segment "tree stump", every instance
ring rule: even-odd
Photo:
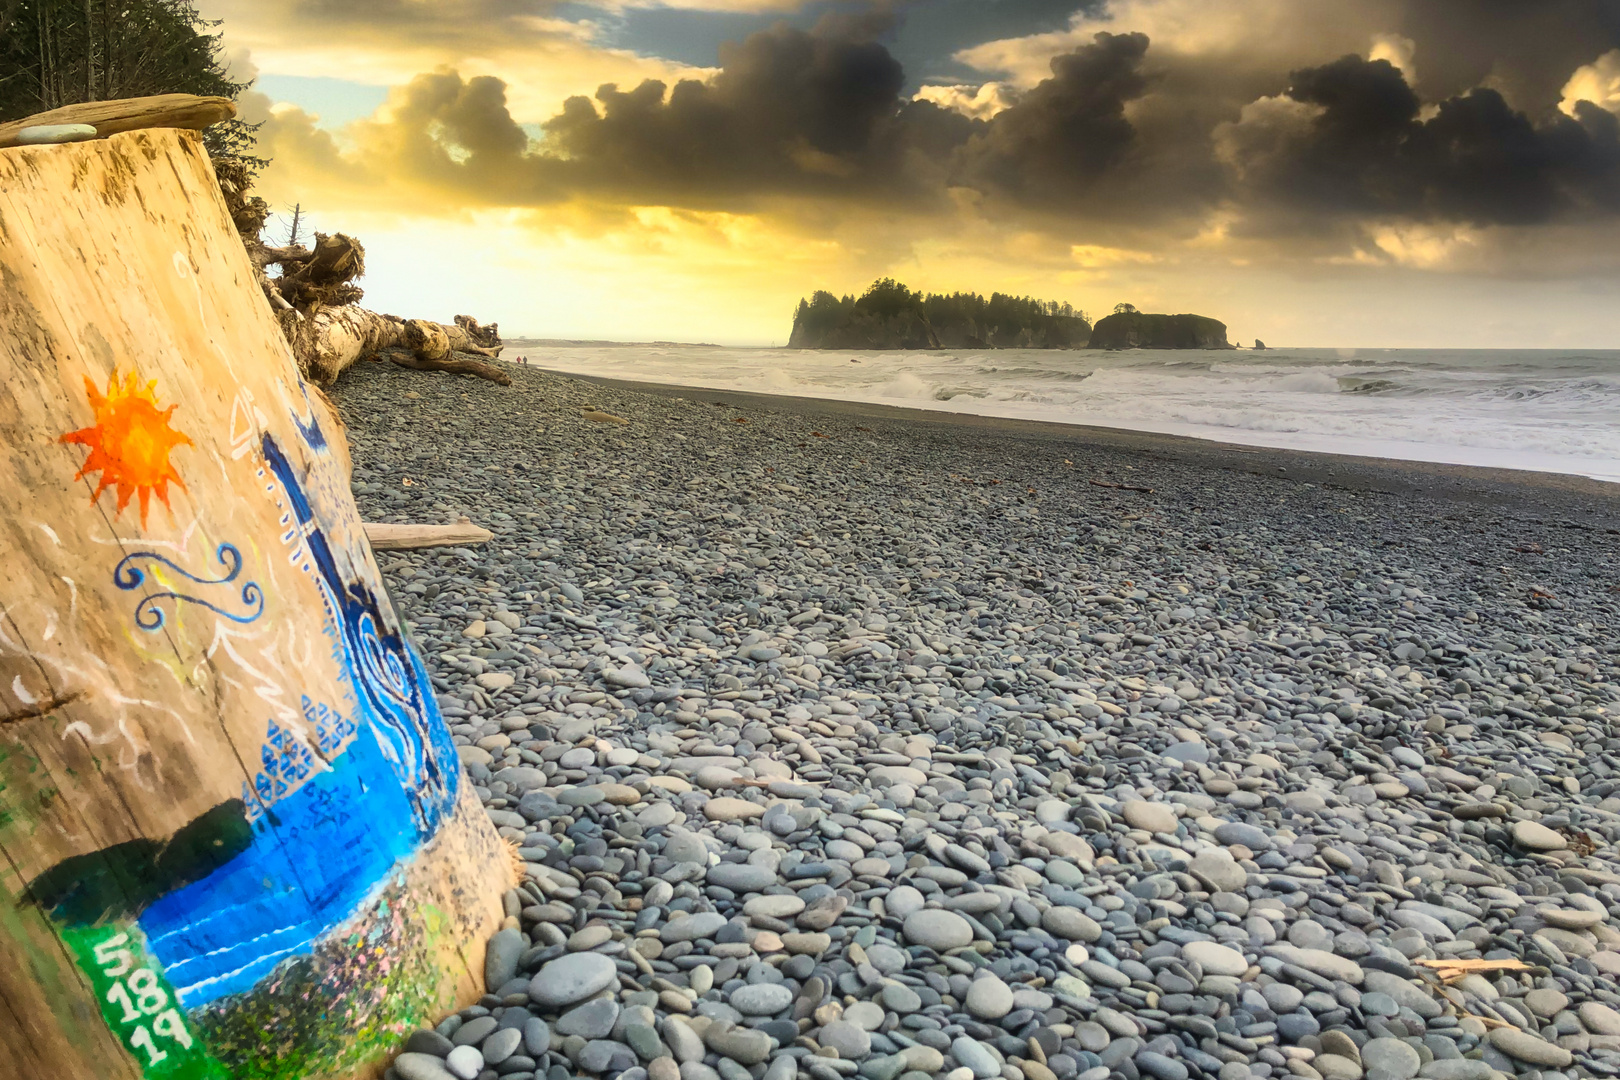
[[[61,1078],[375,1077],[401,1034],[481,995],[484,943],[501,922],[513,864],[464,777],[423,668],[388,600],[347,485],[341,427],[301,380],[229,217],[198,136],[165,129],[76,144],[0,150],[0,607],[0,1057],[7,1075]]]

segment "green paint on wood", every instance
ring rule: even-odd
[[[313,954],[288,960],[247,993],[202,1006],[192,1014],[203,1039],[237,1080],[284,1080],[349,1071],[391,1050],[411,1030],[437,1019],[446,985],[435,950],[446,924],[438,909],[409,899],[401,875],[355,921],[317,945]]]
[[[60,933],[89,979],[105,1021],[149,1080],[229,1080],[230,1074],[207,1050],[196,1027],[178,1004],[173,989],[163,977],[159,963],[150,955],[142,932],[131,922],[89,927],[65,927]]]

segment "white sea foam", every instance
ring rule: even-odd
[[[996,351],[870,352],[739,349],[698,346],[514,344],[506,355],[525,354],[533,364],[562,371],[711,388],[884,403],[947,411],[1188,435],[1241,444],[1567,473],[1620,482],[1620,352],[1311,349],[1225,352],[1000,350]]]

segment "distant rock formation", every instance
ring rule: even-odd
[[[1263,341],[1257,338],[1255,339],[1254,350],[1259,351],[1265,351],[1269,348]]]
[[[881,313],[856,310],[842,312],[842,317],[829,325],[802,318],[796,318],[787,347],[806,349],[890,350],[925,350],[945,347],[924,314],[916,311]]]
[[[820,291],[798,305],[789,342],[789,348],[869,350],[980,349],[1084,349],[1092,331],[1086,316],[1068,304],[993,293],[988,299],[975,293],[922,294],[888,278],[878,280],[859,298]]]
[[[1104,349],[1144,348],[1149,349],[1226,349],[1235,348],[1226,339],[1226,324],[1214,319],[1192,314],[1153,314],[1137,312],[1124,312],[1110,315],[1098,321],[1091,334],[1089,347]]]
[[[1091,327],[1087,321],[1077,316],[1038,315],[1032,317],[1029,325],[985,325],[973,318],[947,322],[935,328],[942,347],[953,349],[995,349],[1012,348],[1035,349],[1078,349],[1086,347],[1090,339]]]

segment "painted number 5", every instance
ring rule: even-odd
[[[95,946],[94,953],[97,963],[102,966],[105,975],[116,978],[126,973],[131,968],[132,956],[128,949],[122,947],[128,943],[127,934],[121,933]]]

